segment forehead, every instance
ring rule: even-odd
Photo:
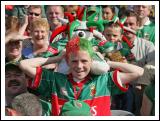
[[[41,12],[41,8],[36,8],[32,7],[28,10],[31,12],[32,11]]]
[[[79,50],[75,52],[70,52],[69,56],[69,60],[83,59],[88,59],[86,60],[90,59],[91,59],[91,58],[88,52],[83,50]]]
[[[54,11],[58,12],[56,11],[61,12],[62,12],[62,10],[61,6],[49,6],[48,11],[51,12],[56,12]]]
[[[119,27],[106,27],[105,32],[110,33],[121,33],[121,28]]]

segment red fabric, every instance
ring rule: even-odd
[[[38,87],[40,83],[42,72],[42,68],[41,67],[37,67],[36,70],[36,74],[34,82],[32,86],[33,89],[39,88]]]
[[[121,86],[118,81],[117,74],[119,70],[120,69],[116,69],[113,73],[113,80],[115,84],[119,87],[121,91],[126,92],[128,90],[128,86],[130,85],[126,84],[126,88]]]
[[[64,25],[60,27],[59,27],[53,31],[51,36],[50,39],[50,43],[52,43],[53,39],[59,34],[62,32],[66,31],[67,30],[67,26],[69,25]]]

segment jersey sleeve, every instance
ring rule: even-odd
[[[119,74],[119,70],[114,70],[116,71],[110,72],[111,79],[110,82],[111,80],[110,84],[111,82],[113,86],[112,85],[111,91],[111,95],[120,94],[126,92],[128,89],[128,84],[120,84],[121,80],[120,82]]]
[[[36,75],[31,84],[30,87],[35,90],[41,95],[46,97],[47,95],[47,97],[51,95],[52,91],[52,89],[54,86],[55,81],[54,72],[50,70],[44,69],[41,68],[43,67],[37,67],[36,71]]]

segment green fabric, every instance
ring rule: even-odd
[[[68,99],[73,100],[74,98],[74,93],[72,89],[71,90],[72,85],[68,80],[67,75],[66,75],[59,73],[55,72],[45,69],[43,69],[42,75],[42,79],[38,88],[37,87],[37,91],[43,96],[46,97],[50,97],[52,93],[58,95],[58,97],[63,99],[68,100]],[[122,92],[114,83],[112,80],[112,72],[107,73],[102,75],[91,75],[92,79],[92,81],[90,81],[84,85],[83,92],[82,90],[80,97],[79,95],[79,100],[92,99],[93,97],[93,95],[91,95],[90,89],[94,84],[96,91],[96,96],[108,96],[117,94],[121,94]],[[62,91],[63,87],[67,93],[65,96],[63,95]],[[104,85],[103,87],[102,89],[102,85]],[[107,88],[104,88],[105,87]]]
[[[50,116],[51,114],[51,103],[44,100],[40,99],[40,101],[42,105],[43,112],[42,113],[43,116]]]
[[[78,100],[72,100],[67,102],[62,106],[62,107],[60,115],[63,116],[91,116],[90,110],[90,106],[86,103],[82,101]]]
[[[138,30],[137,32],[137,36],[139,37],[146,38],[144,39],[151,41],[154,45],[155,43],[155,23],[152,22],[148,25],[144,25],[144,27],[143,28]]]
[[[102,46],[99,46],[99,51],[102,53],[106,53],[107,51],[107,53],[112,51],[115,50],[115,46],[117,46],[112,42],[109,41],[107,42]]]
[[[151,112],[151,115],[154,116],[155,114],[155,83],[151,82],[151,84],[146,87],[144,93],[145,91],[146,96],[149,98],[153,105]]]
[[[42,57],[46,57],[44,58],[55,56],[59,54],[65,47],[68,41],[68,39],[60,39],[60,40],[50,44],[51,47],[57,49],[58,50],[58,54],[54,54],[48,51],[43,53],[42,56]]]

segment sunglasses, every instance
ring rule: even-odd
[[[29,11],[29,15],[33,15],[38,16],[41,14],[30,12]]]

